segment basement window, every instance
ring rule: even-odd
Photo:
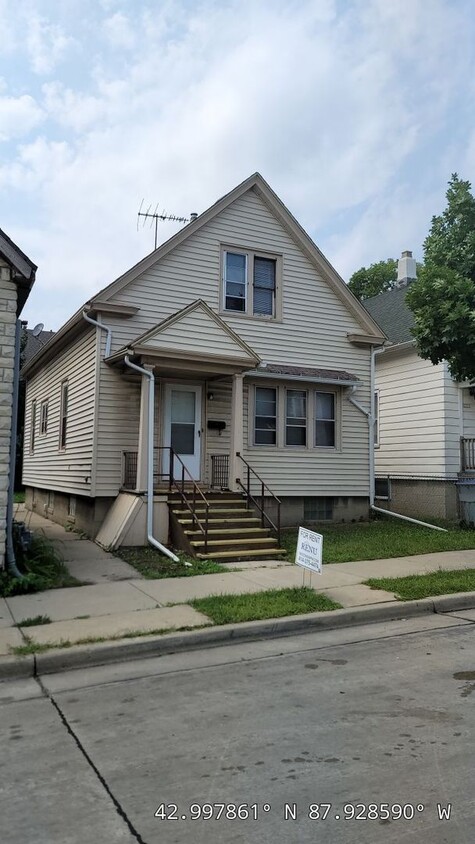
[[[308,522],[329,521],[333,520],[333,513],[334,501],[333,497],[304,497],[304,521]]]
[[[390,478],[386,477],[387,478],[375,478],[375,498],[385,500],[390,500],[391,491]]]

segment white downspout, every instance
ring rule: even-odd
[[[83,318],[91,324],[105,331],[107,335],[106,338],[105,352],[104,355],[106,359],[110,354],[111,349],[112,333],[111,329],[107,326],[95,320],[89,316],[85,310],[83,310]]]
[[[160,543],[153,535],[153,500],[154,496],[153,485],[153,446],[154,424],[154,377],[153,373],[131,362],[127,354],[123,359],[127,366],[141,374],[147,376],[149,385],[148,402],[148,425],[147,448],[147,541],[175,562],[179,562],[179,558],[175,554]]]
[[[348,400],[350,402],[367,417],[369,429],[369,466],[370,508],[372,511],[391,516],[396,518],[443,532],[447,532],[446,529],[375,506],[374,502],[375,498],[375,469],[374,446],[375,404],[375,359],[376,355],[384,351],[384,347],[379,347],[371,346],[370,369],[370,411],[367,410],[352,397],[356,389],[356,385],[352,387]]]

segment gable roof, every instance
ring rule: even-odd
[[[206,357],[210,358],[240,360],[250,366],[255,366],[260,362],[260,358],[253,349],[202,300],[197,300],[164,320],[132,341],[111,356],[110,360],[119,358],[132,350],[137,353],[152,352],[166,354],[193,354],[203,351],[203,347],[213,350],[206,353]]]
[[[359,301],[351,292],[344,281],[266,181],[256,172],[215,203],[167,241],[96,295],[91,301],[92,308],[97,300],[104,302],[125,287],[220,213],[249,190],[254,190],[263,200],[304,252],[330,286],[351,311],[366,333],[374,335],[377,341],[383,341],[379,327],[361,305]]]
[[[379,326],[368,312],[351,292],[343,280],[309,236],[260,174],[256,172],[220,199],[160,246],[111,283],[102,289],[79,309],[58,331],[48,345],[47,353],[42,349],[27,366],[30,373],[41,362],[53,354],[53,347],[66,342],[66,336],[83,322],[83,311],[93,312],[105,311],[107,302],[117,293],[177,247],[249,190],[254,190],[268,206],[340,299],[348,308],[369,338],[376,344],[382,343],[386,339],[381,333]]]
[[[28,257],[8,236],[0,227],[0,254],[6,262],[10,264],[14,271],[12,279],[17,285],[18,290],[17,316],[20,313],[27,299],[35,280],[37,267]]]
[[[395,288],[365,300],[362,303],[371,316],[380,326],[393,345],[397,345],[414,341],[411,329],[414,324],[414,317],[406,302],[407,286],[400,288]]]

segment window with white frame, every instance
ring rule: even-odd
[[[250,445],[259,446],[263,445],[281,448],[298,448],[302,449],[325,448],[338,448],[338,420],[339,406],[337,392],[327,391],[317,391],[313,389],[295,389],[282,384],[268,387],[254,386],[253,399],[250,403],[253,416],[250,420],[250,429],[253,433],[250,439]]]
[[[35,447],[36,429],[37,407],[37,403],[34,399],[31,404],[31,417],[30,440],[30,451],[33,455]]]
[[[64,381],[61,385],[60,421],[60,440],[59,445],[60,449],[66,449],[67,428],[68,406],[68,381]]]
[[[48,401],[46,400],[41,402],[40,409],[40,435],[47,435],[48,425]]]
[[[315,391],[315,447],[335,447],[336,441],[335,395],[335,393]]]
[[[255,394],[255,409],[254,442],[257,445],[276,445],[277,441],[277,389],[256,387]]]
[[[279,265],[278,258],[248,250],[226,249],[223,252],[223,310],[261,318],[276,318],[279,310],[278,293],[279,287],[278,283]]]
[[[285,444],[288,446],[306,446],[307,442],[307,392],[304,390],[286,390],[286,415]]]

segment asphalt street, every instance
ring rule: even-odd
[[[475,800],[473,790],[475,715],[475,626],[469,612],[453,616],[435,616],[217,648],[0,684],[0,722],[2,777],[0,792],[0,839],[7,844],[155,844],[289,842],[344,844],[354,842],[472,843],[475,826]]]

